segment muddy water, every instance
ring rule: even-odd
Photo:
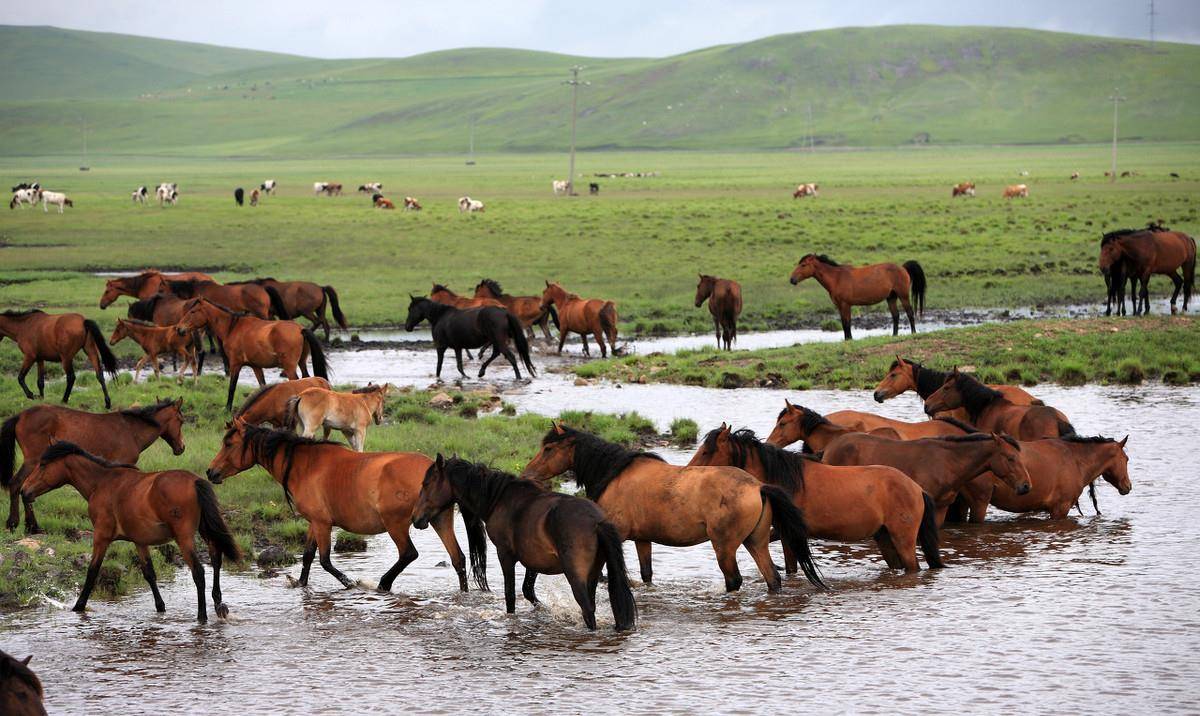
[[[599,633],[585,632],[564,580],[547,576],[538,580],[543,609],[520,602],[515,617],[503,613],[499,573],[492,559],[493,593],[459,593],[440,544],[430,532],[414,532],[420,556],[397,581],[392,594],[343,589],[318,567],[310,589],[288,589],[285,576],[227,575],[223,585],[234,614],[230,621],[195,625],[193,588],[182,572],[163,590],[169,612],[157,616],[146,592],[113,601],[96,600],[82,617],[53,604],[0,617],[0,646],[17,655],[31,653],[46,685],[51,712],[315,712],[393,713],[400,711],[646,711],[777,710],[781,704],[831,711],[927,712],[931,703],[965,705],[976,712],[1077,710],[1101,712],[1194,712],[1200,671],[1193,654],[1200,645],[1199,528],[1192,514],[1197,473],[1192,445],[1200,417],[1200,389],[1042,387],[1036,393],[1069,414],[1083,433],[1130,434],[1132,493],[1124,498],[1104,483],[1099,490],[1102,513],[1057,522],[999,514],[987,525],[948,528],[943,535],[947,570],[908,576],[890,573],[865,545],[815,544],[816,558],[835,591],[816,594],[804,581],[789,580],[782,595],[769,596],[744,553],[739,561],[747,582],[740,594],[726,595],[710,547],[655,548],[656,585],[634,587],[642,618],[637,632],[616,636],[602,589]],[[865,392],[737,390],[645,385],[576,387],[567,376],[548,374],[529,384],[496,381],[517,409],[552,414],[567,408],[641,412],[664,429],[673,417],[691,416],[706,430],[723,420],[767,431],[785,396],[823,411],[856,407],[914,420],[922,416],[912,395],[877,406]],[[341,380],[353,378],[356,364],[373,378],[428,383],[432,366],[427,349],[408,362],[381,361],[369,352],[337,354],[333,362]],[[375,580],[396,558],[389,540],[374,537],[363,555],[334,555],[341,568],[356,577]]]

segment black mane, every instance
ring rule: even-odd
[[[153,315],[156,308],[157,304],[166,294],[159,292],[148,298],[135,301],[128,306],[127,314],[130,318],[152,322]]]
[[[992,439],[991,433],[974,432],[963,435],[933,436],[925,439],[959,443],[969,443],[987,441]],[[1018,450],[1020,450],[1020,446],[1017,440],[1011,436],[1006,434],[999,434],[1000,438],[1011,445]]]
[[[15,309],[3,311],[2,316],[9,318],[24,318],[36,314],[41,314],[45,312],[40,309],[32,308],[34,309],[25,309],[21,310]]]
[[[963,373],[954,373],[955,385],[962,398],[962,405],[966,409],[971,420],[977,422],[984,409],[994,401],[1003,397],[1000,392],[986,386],[969,374]]]
[[[1144,232],[1147,229],[1124,228],[1105,233],[1102,238],[1101,243],[1102,247],[1119,238]]]
[[[806,462],[816,458],[789,451],[761,441],[751,429],[740,429],[729,433],[730,441],[733,448],[733,466],[745,469],[750,452],[754,451],[763,467],[766,483],[781,487],[791,494],[804,487],[804,467]],[[716,429],[707,434],[704,440],[705,447],[713,448],[721,429]]]
[[[1101,444],[1118,442],[1113,438],[1098,436],[1081,436],[1073,434],[1059,436],[1062,440],[1074,443],[1089,444]]]
[[[275,383],[266,385],[258,389],[249,396],[234,415],[236,417],[243,415],[246,411],[263,397],[267,393],[283,383]]]
[[[811,253],[801,258],[801,262],[810,257],[811,257],[829,266],[835,267],[840,266],[840,264],[826,255],[824,254],[819,254]]]
[[[367,394],[381,391],[385,387],[381,384],[374,384],[363,387],[356,388],[351,391],[352,394]]]
[[[284,468],[281,480],[286,499],[290,507],[294,506],[289,484],[295,449],[302,446],[323,445],[338,445],[331,441],[303,437],[290,431],[247,425],[244,428],[245,439],[252,449],[255,462],[264,465],[273,462],[282,450],[284,458]]]
[[[953,417],[947,416],[941,416],[934,419],[944,422],[962,430],[968,434],[975,434],[980,432],[976,427]]]
[[[497,297],[503,297],[505,295],[501,286],[497,281],[489,278],[485,278],[480,281],[480,285],[484,285]]]
[[[452,293],[454,293],[446,286],[438,283],[434,283],[431,290],[431,294],[438,291],[446,291]]]
[[[947,373],[927,368],[915,361],[904,361],[912,366],[918,394],[923,400],[938,389],[945,381]],[[899,364],[899,360],[894,360],[888,371],[896,368]]]
[[[68,456],[77,455],[85,458],[105,468],[121,468],[136,469],[135,465],[113,462],[93,454],[74,443],[66,441],[52,443],[42,454],[38,463],[44,466]]]
[[[796,408],[802,411],[801,427],[805,434],[809,434],[822,425],[833,425],[823,415],[813,410],[803,406],[797,405],[792,405],[791,408]],[[787,406],[779,413],[778,418],[782,418],[788,411],[788,407]]]
[[[160,410],[170,406],[174,403],[174,400],[169,398],[158,401],[157,403],[137,408],[129,408],[119,411],[121,415],[141,420],[155,426],[159,425],[154,416]]]
[[[606,441],[592,434],[563,426],[560,433],[552,428],[543,439],[543,443],[553,443],[570,439],[574,439],[574,463],[572,467],[577,483],[583,486],[589,499],[598,500],[612,480],[622,472],[636,459],[646,458],[665,462],[661,456],[653,452],[629,450],[620,445]]]

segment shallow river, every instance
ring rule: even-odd
[[[803,580],[787,580],[783,594],[768,596],[749,558],[742,552],[743,591],[727,595],[710,547],[655,548],[655,587],[635,586],[641,622],[633,634],[615,635],[603,588],[596,634],[584,630],[564,579],[542,576],[537,587],[546,606],[534,610],[521,600],[515,617],[504,614],[499,570],[491,560],[493,592],[461,594],[432,531],[413,531],[421,556],[397,581],[392,594],[343,589],[317,566],[309,589],[288,589],[285,576],[227,575],[223,581],[233,618],[199,627],[194,621],[194,588],[182,569],[164,591],[169,612],[157,616],[145,591],[115,601],[93,600],[85,616],[51,605],[0,616],[0,645],[11,654],[35,654],[33,665],[45,681],[51,713],[316,712],[369,713],[475,711],[814,711],[928,712],[931,708],[1010,713],[1018,709],[1116,713],[1195,712],[1200,678],[1195,652],[1200,646],[1200,530],[1193,512],[1196,479],[1194,437],[1200,422],[1200,389],[1043,387],[1034,392],[1070,415],[1081,433],[1130,436],[1132,492],[1124,498],[1100,481],[1100,509],[1056,523],[993,512],[987,525],[948,528],[944,533],[945,570],[909,576],[889,572],[866,545],[815,544],[816,559],[834,591],[816,594]],[[567,376],[545,374],[531,384],[515,384],[502,368],[495,383],[519,410],[553,414],[565,408],[641,412],[663,429],[674,416],[692,416],[707,430],[724,420],[766,433],[785,396],[825,412],[843,408],[877,409],[891,416],[921,419],[919,404],[911,394],[877,407],[866,392],[739,390],[643,385],[575,387]],[[352,379],[356,364],[376,380],[425,385],[433,366],[426,349],[419,364],[367,352],[334,354],[338,380]],[[372,538],[365,554],[334,556],[349,575],[375,581],[396,555],[389,539]],[[667,452],[672,461],[686,461],[686,453]],[[632,546],[625,557],[637,574]]]

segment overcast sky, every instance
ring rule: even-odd
[[[923,23],[955,25],[1000,25],[1142,39],[1149,35],[1148,2],[1141,0],[706,0],[452,0],[448,2],[301,0],[194,0],[179,2],[148,0],[56,0],[52,3],[5,0],[0,6],[0,24],[41,25],[125,33],[330,58],[406,56],[434,50],[478,46],[525,48],[595,56],[665,56],[718,44],[746,41],[774,34],[856,25]],[[1200,43],[1200,0],[1156,0],[1158,39]]]

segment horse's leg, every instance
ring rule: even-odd
[[[135,374],[133,379],[135,383],[139,380],[140,376],[140,371],[145,365],[147,361],[147,356],[143,355],[138,361],[135,365]]]
[[[888,532],[905,572],[916,572],[920,569],[916,554],[917,531],[914,525],[907,525],[895,524],[896,529],[889,528]]]
[[[153,596],[156,611],[161,613],[165,611],[165,604],[161,596],[156,580],[156,576],[148,547],[137,543],[136,548],[141,567],[142,574],[149,585]]]
[[[1173,282],[1174,288],[1170,302],[1170,306],[1171,314],[1173,315],[1177,313],[1176,303],[1177,299],[1183,288],[1183,281],[1177,270],[1168,275]]]
[[[639,563],[641,578],[644,584],[652,584],[652,543],[647,541],[636,541],[635,545]]]
[[[5,523],[5,528],[11,531],[15,530],[19,523],[20,519],[20,511],[21,501],[20,488],[24,475],[24,465],[12,479],[7,487],[10,498],[10,508],[9,515]]]
[[[898,299],[896,294],[894,292],[887,297],[887,304],[892,317],[893,329],[893,336],[898,336],[899,320]]]
[[[381,577],[378,584],[378,590],[385,592],[390,591],[396,577],[402,572],[404,568],[418,557],[418,551],[410,539],[407,520],[399,520],[387,527],[388,533],[396,545],[399,555],[397,561]]]
[[[34,499],[22,496],[22,502],[24,507],[25,525],[26,534],[32,535],[35,534],[40,534],[45,532],[38,523],[33,508]],[[20,481],[14,480],[19,487]],[[21,481],[24,479],[24,475],[20,475]],[[16,525],[14,522],[14,529]]]
[[[27,356],[23,360],[22,365],[18,373],[17,379],[20,386],[28,399],[35,399],[35,395],[31,392],[25,382],[25,378],[36,360]]]
[[[848,304],[841,304],[837,306],[844,334],[844,340],[851,340],[851,306]]]
[[[785,540],[783,546],[783,551],[785,571],[786,575],[793,575],[797,573],[798,569],[798,561],[794,552]]]
[[[43,360],[39,359],[37,362],[37,385],[39,398],[44,399],[45,373],[45,364]]]
[[[459,372],[462,377],[467,377],[465,373],[463,368],[462,355],[462,350],[458,347],[454,348],[457,368]]]
[[[321,566],[347,588],[353,587],[356,583],[332,565],[331,558],[331,524],[319,524],[311,523],[314,528]]]
[[[445,346],[437,346],[437,364],[435,376],[437,378],[440,380],[440,375],[442,368],[445,350]]]
[[[106,552],[111,540],[106,536],[102,537],[94,534],[92,556],[82,590],[72,610],[76,612],[83,612],[87,602],[94,587]]]
[[[770,554],[769,547],[769,536],[770,528],[768,524],[761,535],[752,534],[742,543],[750,554],[767,584],[769,592],[778,592],[781,587],[781,578]]]
[[[910,332],[914,334],[916,333],[915,324],[915,316],[909,297],[906,295],[900,295],[900,300],[910,324]]]
[[[503,354],[513,368],[517,380],[521,380],[522,378],[518,362],[515,355],[511,349],[507,344],[504,344]],[[497,356],[493,355],[493,359]]]
[[[458,543],[454,529],[453,510],[448,508],[436,516],[429,522],[444,546],[459,580],[460,591],[464,592],[468,591],[466,559]]]
[[[106,409],[111,409],[111,400],[107,388],[106,381],[104,375],[104,367],[98,349],[93,345],[85,347],[85,352],[93,367],[94,373],[102,390]],[[73,357],[68,362],[73,361]]]
[[[585,328],[584,331],[580,333],[583,347],[583,352],[585,356],[590,356],[590,350],[587,338],[587,333]]]
[[[231,363],[229,367],[229,384],[227,394],[227,404],[226,406],[227,412],[232,412],[234,398],[239,375],[242,368],[241,364]]]
[[[257,381],[260,388],[265,386],[266,384],[264,372],[262,368],[257,366],[252,366],[252,371]],[[293,377],[288,379],[294,379]]]
[[[596,631],[595,610],[595,604],[588,585],[589,580],[587,574],[578,574],[573,568],[569,568],[564,571],[572,590],[575,599],[580,607],[585,625],[589,630]]]
[[[1140,282],[1141,282],[1140,294],[1142,305],[1142,315],[1149,315],[1150,311],[1149,291],[1148,288],[1150,276],[1147,274],[1142,277]]]
[[[76,379],[76,375],[73,365],[73,357],[64,360],[62,364],[66,378],[66,385],[62,400],[64,404],[68,402]],[[109,403],[106,399],[106,408],[110,407]]]
[[[499,346],[501,345],[500,339],[496,339],[492,344],[492,351],[491,356],[486,359],[481,365],[478,373],[478,377],[482,378],[484,375],[487,368],[501,353]],[[504,354],[512,362],[511,352],[506,347]],[[519,377],[519,370],[518,372],[518,379]]]
[[[737,563],[736,556],[737,542],[731,544],[721,541],[713,540],[713,547],[716,553],[719,566],[725,578],[725,583],[727,592],[739,591],[743,581]]]
[[[197,621],[201,623],[207,622],[207,608],[205,590],[205,578],[203,565],[195,549],[193,534],[184,534],[179,530],[174,537],[179,546],[182,557],[191,572],[197,595]]]
[[[890,569],[898,569],[904,566],[890,534],[886,528],[882,527],[873,535],[876,542],[885,561]]]
[[[560,323],[560,327],[559,329],[560,333],[558,349],[558,354],[562,353],[567,338],[568,332],[565,326]]]
[[[602,358],[607,358],[607,349],[603,329],[598,321],[597,323],[593,328],[593,335],[600,349]]]
[[[723,338],[722,332],[723,334],[721,323],[718,315],[712,314],[716,336],[718,350],[721,350],[723,346],[722,338]]]
[[[525,599],[535,606],[540,604],[535,593],[535,584],[538,574],[537,572],[527,567],[525,574],[522,587],[522,593]]]
[[[297,584],[302,587],[307,586],[312,563],[315,557],[317,549],[317,544],[311,523],[306,537],[305,548],[302,557],[302,565],[301,574]]]
[[[515,556],[505,550],[498,550],[497,555],[503,572],[506,612],[510,614],[515,612]]]

